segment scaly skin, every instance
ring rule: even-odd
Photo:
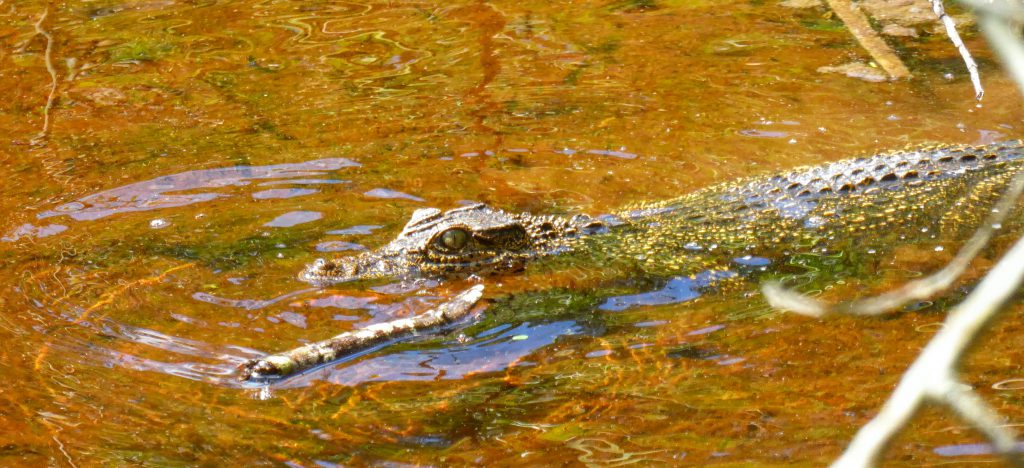
[[[1024,164],[1024,145],[1016,141],[983,146],[932,146],[794,169],[781,174],[753,177],[716,185],[672,200],[639,204],[605,217],[512,214],[480,204],[442,212],[434,208],[417,210],[397,238],[379,249],[354,256],[313,262],[300,275],[301,280],[319,285],[374,278],[414,279],[463,277],[515,271],[541,258],[576,252],[601,263],[621,262],[659,276],[693,273],[731,261],[737,255],[776,256],[854,242],[884,248],[895,243],[973,227],[1015,171]]]

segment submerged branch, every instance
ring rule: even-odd
[[[886,71],[892,79],[899,79],[911,77],[910,72],[901,60],[872,28],[866,17],[860,12],[854,9],[849,0],[826,0],[827,4],[837,16],[841,19],[864,49],[868,51],[874,61]]]
[[[468,315],[482,296],[484,285],[476,285],[460,293],[448,301],[422,314],[409,318],[371,325],[360,330],[343,333],[332,338],[307,345],[285,352],[247,361],[239,367],[239,379],[244,381],[282,378],[343,357],[364,351],[381,344],[414,335],[422,330],[448,325]]]
[[[34,27],[37,34],[41,35],[45,38],[46,42],[44,54],[44,63],[50,78],[50,88],[45,105],[43,109],[43,125],[40,131],[31,141],[31,145],[40,145],[44,144],[49,135],[52,124],[51,117],[51,112],[56,100],[59,84],[58,75],[53,63],[53,53],[54,39],[52,34],[44,27],[50,14],[51,4],[47,3],[46,8],[38,20],[34,23]]]

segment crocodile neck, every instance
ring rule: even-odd
[[[1023,163],[1024,149],[1019,141],[983,146],[936,146],[881,154],[722,183],[667,201],[637,204],[605,217],[512,214],[480,204],[444,212],[435,209],[419,210],[396,240],[374,251],[330,261],[317,260],[299,278],[317,284],[374,278],[462,277],[514,271],[539,259],[575,252],[600,263],[623,263],[657,275],[689,274],[746,256],[776,257],[788,253],[856,244],[885,246],[898,242],[907,243],[976,225],[977,219]]]

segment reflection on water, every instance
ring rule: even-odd
[[[720,271],[702,271],[692,277],[677,277],[670,279],[664,287],[655,291],[612,297],[599,306],[599,309],[607,311],[620,311],[639,306],[650,306],[683,303],[700,297],[702,288],[707,288],[722,280],[736,277],[736,273],[728,270]]]
[[[947,457],[969,456],[976,455],[989,455],[993,453],[993,448],[990,444],[980,443],[974,444],[962,444],[942,446],[934,448],[934,453]],[[1024,442],[1017,443],[1016,451],[1024,454]]]
[[[327,231],[325,234],[334,235],[369,235],[375,230],[380,228],[382,226],[372,225],[359,225],[343,229]]]
[[[264,223],[264,226],[271,227],[285,228],[315,221],[320,219],[324,216],[322,213],[314,211],[292,211],[278,216],[272,220]]]
[[[233,307],[248,310],[255,310],[264,308],[293,297],[299,296],[315,290],[311,289],[305,289],[291,292],[274,298],[262,300],[248,299],[231,299],[218,297],[205,292],[197,292],[192,295],[192,298],[198,301],[204,302],[224,307]]]
[[[419,197],[393,190],[378,188],[365,192],[364,195],[371,198],[390,199],[405,199],[420,202],[426,201]]]
[[[334,158],[306,162],[261,166],[245,166],[189,171],[131,184],[93,194],[39,213],[36,218],[43,219],[58,216],[67,216],[78,221],[91,221],[121,213],[155,210],[186,206],[232,195],[224,192],[174,193],[193,190],[245,186],[258,179],[275,179],[274,183],[291,183],[286,179],[316,176],[349,167],[358,167],[359,163],[343,158]],[[263,191],[252,194],[256,198],[280,198],[284,197],[258,196],[273,191]],[[302,184],[309,184],[310,180],[300,179]],[[308,194],[316,191],[304,189]]]
[[[275,189],[265,190],[253,193],[252,197],[257,200],[264,199],[273,199],[292,198],[301,196],[310,195],[317,193],[317,190],[313,189],[305,189],[293,188],[291,189]]]
[[[63,232],[68,229],[68,226],[57,224],[50,224],[43,226],[37,226],[27,223],[16,228],[9,234],[1,238],[0,240],[7,242],[13,242],[23,238],[39,238],[48,237]]]
[[[317,244],[316,249],[319,252],[332,252],[365,250],[367,248],[359,244],[340,241],[330,241]]]

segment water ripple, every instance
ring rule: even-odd
[[[59,216],[67,216],[78,221],[91,221],[121,213],[146,211],[185,206],[217,199],[230,194],[215,192],[206,192],[182,194],[171,193],[192,190],[244,186],[257,179],[281,179],[320,176],[327,172],[360,165],[346,158],[330,158],[298,163],[291,163],[263,166],[243,166],[189,171],[131,184],[89,195],[38,214],[37,218],[42,219]]]
[[[192,295],[192,298],[198,301],[225,307],[239,308],[246,310],[258,310],[291,298],[317,290],[313,288],[299,290],[290,292],[273,298],[264,300],[250,299],[230,299],[218,297],[208,293],[202,292],[197,292]]]

